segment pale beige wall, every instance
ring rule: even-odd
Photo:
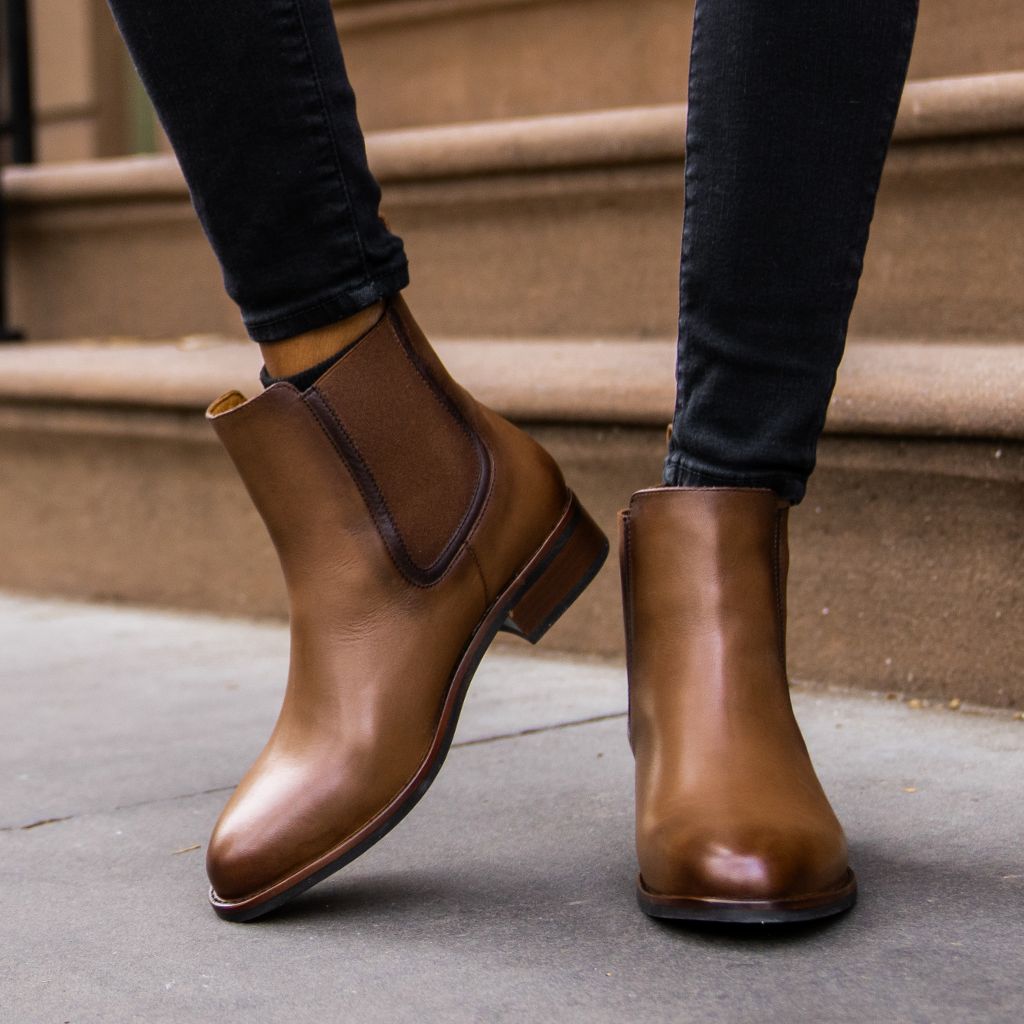
[[[366,129],[374,129],[683,100],[689,31],[693,0],[445,0],[332,0]],[[105,0],[32,0],[40,159],[47,161],[90,158],[169,148],[138,85]],[[1024,69],[1024,4],[1019,0],[924,0],[911,68],[912,78]]]
[[[37,158],[45,162],[84,159],[123,154],[131,149],[132,127],[129,119],[128,98],[131,69],[105,0],[30,0],[34,96],[37,121]]]

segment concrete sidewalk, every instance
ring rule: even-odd
[[[143,1021],[368,1022],[480,1021],[921,1022],[1019,1022],[1024,1015],[1024,723],[1002,715],[911,708],[899,702],[796,688],[797,710],[824,781],[848,830],[863,894],[857,909],[837,921],[788,931],[688,929],[648,921],[633,904],[631,760],[625,738],[625,680],[622,668],[495,653],[480,668],[446,770],[411,817],[366,856],[268,919],[252,925],[226,925],[207,906],[202,844],[231,787],[263,744],[276,712],[288,651],[282,627],[123,609],[0,597],[0,1021],[16,1024]]]

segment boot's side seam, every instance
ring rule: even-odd
[[[465,546],[475,566],[483,588],[485,609],[491,606],[491,597],[488,585],[480,561],[471,543],[467,542]]]
[[[776,615],[777,647],[784,673],[786,672],[785,633],[785,615],[782,602],[781,558],[782,521],[783,515],[782,510],[776,510],[774,522],[773,552],[772,556],[774,593],[776,609]]]
[[[626,509],[620,514],[622,533],[622,558],[620,568],[622,583],[623,618],[624,624],[627,677],[631,679],[633,670],[633,650],[634,640],[633,603],[631,590],[633,574],[632,559],[632,548],[630,540],[630,510]],[[627,697],[627,737],[632,748],[632,687],[629,687]]]

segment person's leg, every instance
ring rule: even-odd
[[[839,912],[851,905],[857,893],[842,829],[819,783],[792,713],[786,676],[785,641],[788,506],[802,499],[830,396],[858,281],[879,178],[904,80],[915,26],[916,0],[697,0],[693,39],[686,163],[686,205],[681,275],[678,399],[662,487],[636,493],[622,519],[623,575],[630,685],[630,728],[637,769],[637,839],[640,906],[654,917],[741,922],[797,921]]]
[[[199,3],[109,1],[115,19],[183,170],[196,212],[221,265],[226,290],[238,305],[249,336],[263,344],[267,368],[275,377],[293,374],[325,359],[366,330],[381,313],[374,305],[400,291],[409,281],[402,241],[389,231],[379,216],[380,190],[367,165],[364,143],[328,0],[268,0],[255,5],[218,0]]]
[[[690,69],[686,164],[686,203],[680,281],[680,321],[676,410],[663,482],[672,485],[767,486],[794,503],[802,498],[829,402],[861,270],[875,196],[907,68],[916,19],[917,0],[697,0]]]
[[[206,853],[212,904],[221,917],[247,921],[275,908],[370,848],[410,810],[433,780],[447,752],[467,687],[483,653],[500,629],[536,642],[578,596],[603,563],[609,544],[568,489],[553,459],[533,439],[477,402],[452,380],[398,293],[407,280],[402,245],[378,219],[378,188],[370,174],[327,0],[267,0],[255,5],[226,0],[112,0],[115,12],[188,179],[195,205],[250,332],[267,354],[266,389],[252,400],[232,391],[211,404],[208,414],[268,528],[283,567],[290,603],[291,655],[288,685],[276,729],[220,815]]]

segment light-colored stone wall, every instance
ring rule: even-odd
[[[349,70],[358,92],[361,118],[366,130],[679,101],[684,99],[692,0],[411,0],[332,0]],[[105,0],[31,0],[40,160],[48,162],[169,149],[134,73]],[[921,78],[1024,69],[1024,5],[1018,0],[929,0],[923,3],[910,77]]]
[[[693,0],[431,0],[335,0],[336,20],[365,128],[393,128],[470,120],[678,102],[685,100]],[[924,0],[910,73],[916,79],[1024,69],[1024,7],[1019,0]]]
[[[124,154],[134,150],[134,128],[130,115],[133,74],[105,0],[30,0],[33,86],[37,124],[37,158],[43,162],[83,159]]]

